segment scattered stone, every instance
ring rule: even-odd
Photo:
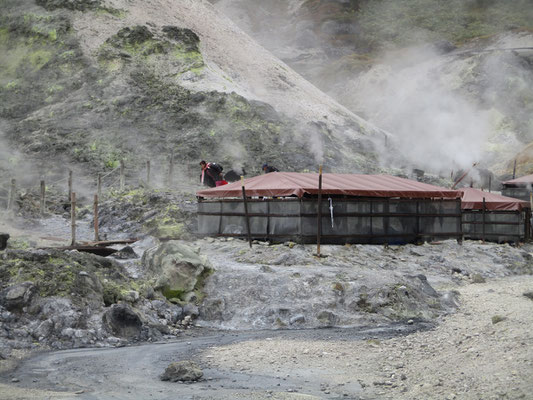
[[[36,289],[33,282],[23,282],[23,283],[10,286],[0,292],[0,305],[3,305],[6,309],[11,311],[18,310],[22,310],[26,306],[30,304],[31,300],[35,293]]]
[[[305,321],[305,316],[301,314],[299,314],[290,318],[289,322],[291,325],[299,323],[304,323]]]
[[[272,273],[275,271],[272,268],[266,265],[262,265],[260,268],[261,273],[262,272],[268,273]]]
[[[472,284],[473,283],[485,283],[486,281],[484,277],[478,273],[475,273],[471,275]]]
[[[11,382],[16,383],[21,381],[17,378],[13,378],[12,377]]]
[[[524,296],[532,300],[533,300],[533,290],[531,291],[527,291],[523,293],[523,297]]]
[[[492,318],[492,324],[496,324],[500,322],[505,321],[507,318],[503,316],[498,315],[494,315]]]
[[[185,382],[195,382],[200,380],[203,376],[203,372],[195,362],[189,360],[172,363],[167,367],[165,371],[159,378],[163,381],[167,381],[176,382],[180,381]]]
[[[127,246],[116,252],[111,255],[111,257],[118,259],[134,259],[138,258],[138,256],[135,252],[131,246]]]

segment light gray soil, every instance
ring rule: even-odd
[[[225,332],[196,331],[174,343],[148,345],[110,349],[86,349],[47,353],[35,356],[22,363],[18,369],[1,375],[0,399],[44,399],[48,398],[111,399],[175,399],[178,392],[180,399],[317,399],[529,399],[533,390],[533,353],[532,346],[533,302],[522,294],[533,289],[533,275],[490,277],[487,283],[473,283],[469,280],[449,281],[448,285],[458,292],[460,306],[457,312],[440,317],[434,325],[411,323],[391,325],[378,328],[366,328]],[[158,377],[169,363],[187,359],[195,360],[204,371],[204,381],[193,384],[161,382]],[[486,245],[488,255],[495,251],[509,256],[515,251],[525,251],[507,246]],[[489,270],[497,270],[493,263]]]

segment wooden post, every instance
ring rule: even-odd
[[[524,237],[524,241],[527,242],[531,239],[531,209],[527,208],[526,210],[525,208],[525,225],[524,230],[525,228]]]
[[[516,167],[517,161],[515,158],[514,162],[513,173],[513,179],[515,179],[516,171]]]
[[[11,185],[9,190],[7,206],[7,211],[12,210],[15,201],[16,193],[16,179],[14,178],[12,179],[11,180]]]
[[[148,189],[150,186],[150,175],[151,169],[150,160],[149,160],[147,161],[146,162],[146,172],[147,170],[146,185]]]
[[[102,177],[101,173],[98,173],[97,178],[97,194],[99,198],[102,196]]]
[[[174,165],[174,156],[172,153],[170,156],[168,173],[167,180],[167,186],[170,187],[172,186],[172,181]]]
[[[247,204],[246,192],[245,191],[244,178],[245,177],[241,176],[241,181],[242,191],[244,206],[246,222],[247,230],[247,234],[250,248],[252,248],[252,240],[250,226],[249,216]]]
[[[94,239],[97,243],[99,240],[99,227],[98,200],[98,196],[96,193],[94,196]]]
[[[321,207],[322,185],[322,165],[320,165],[319,168],[319,178],[318,187],[317,210],[317,256],[320,257],[320,246],[322,230],[322,212]]]
[[[69,201],[70,201],[72,197],[73,185],[73,172],[74,171],[70,170],[68,172],[68,191]]]
[[[43,216],[45,212],[45,201],[46,189],[45,182],[46,181],[42,180],[40,182],[40,212],[41,216]]]
[[[123,191],[125,186],[125,174],[124,161],[122,160],[120,160],[120,191]]]
[[[76,193],[72,191],[71,198],[71,238],[72,238],[71,242],[71,246],[75,246],[76,242]]]
[[[486,209],[486,204],[485,197],[483,197],[482,214],[482,242],[485,243],[485,234],[486,228],[485,230],[486,217],[485,213]]]

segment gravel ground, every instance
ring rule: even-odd
[[[392,327],[388,330],[364,329],[326,329],[295,331],[221,332],[184,338],[176,343],[148,345],[115,349],[89,349],[47,353],[30,358],[12,373],[3,373],[0,382],[0,399],[52,399],[56,398],[99,399],[172,399],[179,391],[181,399],[471,399],[532,399],[533,387],[533,334],[530,328],[533,323],[533,301],[522,294],[533,289],[533,276],[499,278],[480,284],[473,283],[459,287],[461,306],[457,313],[446,316],[432,329],[422,326],[411,325]],[[205,381],[189,385],[159,382],[158,377],[168,363],[182,359],[195,359],[204,370]]]
[[[210,349],[203,357],[206,363],[220,368],[237,370],[243,368],[255,374],[268,374],[274,372],[281,375],[306,372],[315,379],[319,379],[325,394],[335,391],[352,398],[348,385],[358,382],[364,389],[364,398],[403,399],[533,399],[533,335],[531,328],[533,321],[533,302],[522,294],[533,289],[533,276],[522,276],[499,279],[483,284],[472,284],[459,288],[461,303],[460,311],[446,317],[435,329],[389,339],[348,342],[344,341],[264,339]],[[498,318],[503,320],[494,324]]]

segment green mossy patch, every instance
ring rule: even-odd
[[[129,291],[140,291],[145,283],[134,281],[128,278],[120,265],[109,259],[85,253],[70,253],[53,250],[45,252],[14,250],[7,250],[0,264],[0,289],[15,284],[30,281],[35,285],[38,294],[42,297],[48,297],[57,296],[70,298],[75,302],[95,301],[98,303],[102,302],[106,305],[110,305],[124,299]]]

